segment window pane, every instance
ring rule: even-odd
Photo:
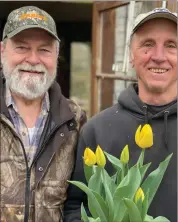
[[[86,112],[88,117],[89,116],[90,104],[90,82],[91,62],[91,44],[89,43],[81,43],[73,42],[71,45],[71,87],[70,98],[77,102]]]
[[[98,80],[98,96],[99,100],[98,107],[98,111],[104,110],[105,109],[111,106],[116,103],[117,103],[118,98],[121,92],[131,84],[135,82],[131,81],[130,81],[107,79],[102,79]],[[114,89],[116,90],[113,90]]]

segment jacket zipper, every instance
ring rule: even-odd
[[[62,124],[58,125],[55,127],[53,129],[50,133],[47,138],[42,144],[39,150],[40,150],[36,157],[34,159],[29,169],[29,175],[27,171],[27,176],[29,176],[29,179],[27,179],[26,183],[28,187],[28,189],[26,188],[27,189],[26,192],[26,193],[28,197],[26,201],[28,201],[28,202],[25,202],[25,213],[24,222],[28,222],[29,214],[29,199],[30,189],[29,190],[30,186],[30,179],[31,169],[34,164],[38,158],[41,154],[50,138],[61,126],[62,125],[66,122],[70,120],[71,120],[71,118],[67,120],[66,120],[60,123]],[[61,211],[61,215],[63,218],[63,215]]]
[[[48,141],[49,139],[53,134],[60,126],[56,126],[58,127],[53,128],[52,132],[49,135],[45,141],[41,146],[40,151],[38,154],[32,162],[32,163],[30,167],[30,169],[28,166],[26,177],[26,183],[25,198],[25,205],[24,218],[24,222],[28,222],[29,214],[29,210],[30,204],[29,200],[30,192],[30,183],[31,169],[35,162],[38,158]]]
[[[30,183],[31,169],[34,164],[44,149],[45,145],[46,145],[50,138],[60,127],[62,125],[66,122],[67,122],[73,118],[73,117],[69,119],[62,122],[61,123],[61,124],[54,127],[52,131],[48,136],[47,138],[41,146],[40,151],[33,161],[30,167],[29,168],[27,158],[25,150],[23,143],[20,138],[19,136],[14,129],[10,126],[14,134],[19,140],[21,144],[23,152],[25,159],[26,166],[27,170],[26,175],[26,179],[25,196],[25,203],[24,218],[24,222],[28,222],[29,214],[29,204],[30,188]],[[63,218],[63,215],[61,211],[61,215]],[[7,124],[6,121],[5,123]],[[8,125],[9,127],[9,124]]]
[[[39,150],[39,154],[38,152],[37,156],[35,156],[34,161],[33,159],[32,166],[34,164],[44,149],[45,145],[46,145],[50,138],[60,127],[62,125],[66,122],[70,120],[71,119],[67,120],[66,120],[60,123],[62,124],[55,126],[47,137],[47,138],[42,144]]]
[[[57,127],[54,127],[52,131],[48,136],[47,138],[42,144],[37,155],[37,157],[36,155],[31,165],[32,166],[36,161],[44,149],[45,145],[46,145],[50,138],[53,134],[60,126],[55,126]]]

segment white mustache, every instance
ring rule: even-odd
[[[48,73],[47,72],[46,68],[42,65],[41,64],[35,65],[31,65],[27,63],[23,63],[25,64],[20,64],[16,66],[17,70],[22,70],[26,71],[37,72],[42,73],[40,72],[44,73]]]

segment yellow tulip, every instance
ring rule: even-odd
[[[84,152],[84,156],[83,159],[84,157],[84,162],[86,165],[91,166],[96,164],[96,158],[95,154],[91,149],[87,147]]]
[[[135,135],[135,141],[138,146],[143,149],[151,147],[153,144],[153,134],[151,126],[149,124],[145,124],[142,128],[141,124],[137,129]]]
[[[125,164],[127,164],[129,160],[129,152],[128,145],[126,145],[123,149],[120,156],[120,161]]]
[[[143,203],[144,197],[145,199],[144,193],[142,189],[143,188],[139,188],[136,193],[135,196],[135,203],[137,203],[140,198]]]
[[[96,157],[96,161],[98,166],[103,167],[106,165],[106,159],[104,154],[100,146],[98,145],[95,153]]]

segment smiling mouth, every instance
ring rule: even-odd
[[[18,71],[23,72],[31,73],[40,74],[44,74],[44,72],[42,72],[31,70],[25,70],[21,69]]]
[[[150,68],[149,70],[154,73],[164,73],[168,71],[168,69],[154,68]]]

